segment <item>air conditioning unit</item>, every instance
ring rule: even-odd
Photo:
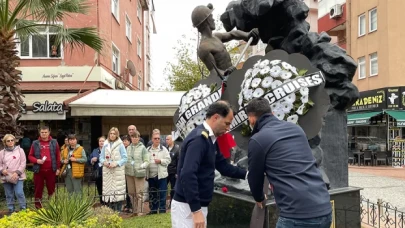
[[[343,6],[341,4],[337,4],[333,6],[330,9],[329,16],[330,14],[330,19],[336,18],[340,18],[343,14]]]

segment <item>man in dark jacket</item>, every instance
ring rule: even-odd
[[[253,129],[251,138],[248,145],[248,159],[249,167],[248,180],[251,192],[259,207],[263,207],[263,202],[265,199],[263,191],[264,174],[266,174],[274,193],[275,200],[280,211],[280,216],[276,228],[303,227],[313,223],[317,225],[310,227],[326,228],[330,227],[332,219],[332,211],[329,194],[327,188],[317,167],[305,134],[303,130],[297,125],[284,121],[279,120],[271,114],[271,110],[269,102],[263,98],[254,98],[249,104],[246,109],[250,125]]]
[[[174,196],[175,185],[177,178],[177,166],[179,157],[180,149],[179,145],[175,144],[172,138],[172,135],[168,135],[167,137],[166,135],[166,142],[169,153],[171,158],[171,162],[168,166],[168,172],[167,183],[171,185],[171,189],[170,194],[171,198],[171,202]]]
[[[212,199],[214,186],[215,169],[217,169],[222,175],[240,179],[245,179],[246,175],[246,171],[232,165],[228,164],[219,149],[216,141],[217,137],[227,132],[229,129],[233,119],[233,112],[229,104],[224,101],[219,101],[210,105],[207,111],[205,122],[202,125],[198,126],[188,134],[183,143],[181,149],[177,172],[178,176],[178,181],[176,185],[174,198],[171,207],[172,228],[206,228],[206,218],[208,211],[208,206]]]

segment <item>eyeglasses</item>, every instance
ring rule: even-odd
[[[155,140],[160,140],[160,138],[152,138]]]
[[[14,142],[14,139],[10,139],[12,140],[6,140],[6,142]]]

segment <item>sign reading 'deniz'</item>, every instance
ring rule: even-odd
[[[33,108],[33,113],[37,113],[44,112],[44,113],[51,112],[55,112],[59,114],[63,114],[63,105],[64,104],[55,102],[51,103],[48,103],[50,102],[46,100],[45,103],[35,102],[34,102],[32,106]]]
[[[287,82],[272,90],[263,96],[265,98],[272,104],[281,100],[290,94],[294,93],[304,87],[308,88],[318,86],[322,84],[325,80],[323,75],[321,71],[313,73],[291,80]],[[230,130],[231,131],[233,130],[248,119],[247,114],[244,108],[242,108],[234,115],[234,119],[231,125]]]
[[[381,110],[387,108],[386,96],[386,92],[385,89],[375,89],[377,90],[372,90],[361,92],[360,93],[360,98],[352,105],[351,110]],[[392,103],[395,104],[395,102]]]

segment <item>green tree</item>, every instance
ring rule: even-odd
[[[206,77],[209,75],[209,71],[201,61],[197,60],[197,56],[195,48],[196,47],[192,44],[193,40],[195,44],[196,43],[195,39],[191,39],[192,42],[186,42],[189,40],[184,34],[181,40],[178,40],[178,46],[173,48],[176,53],[176,57],[175,62],[168,62],[165,70],[165,74],[168,75],[170,85],[174,91],[187,91],[193,87],[195,83],[204,77]]]
[[[83,50],[86,45],[97,52],[101,52],[103,45],[103,41],[98,35],[97,28],[93,27],[75,28],[66,28],[62,25],[57,23],[68,17],[72,17],[75,14],[86,14],[93,6],[85,0],[0,0],[0,138],[9,133],[13,134],[17,137],[21,137],[22,127],[17,122],[21,116],[20,112],[20,108],[23,102],[23,96],[19,84],[21,72],[15,68],[20,65],[20,59],[16,50],[17,43],[22,42],[32,36],[38,35],[41,30],[48,29],[52,29],[56,34],[53,45],[57,47],[61,44],[66,44],[72,51],[75,47]]]

